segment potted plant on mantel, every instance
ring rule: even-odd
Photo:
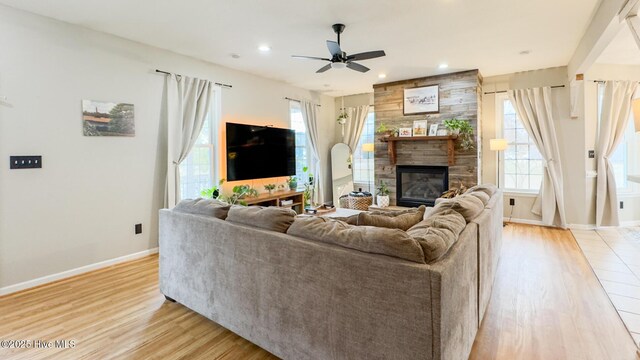
[[[392,127],[388,127],[383,123],[379,125],[379,126],[376,130],[377,135],[378,134],[382,134],[383,136],[384,137],[380,140],[382,141],[386,141],[389,137],[394,136],[398,136],[398,128]]]
[[[379,186],[375,189],[377,190],[376,197],[376,204],[380,207],[388,207],[389,205],[390,199],[389,197],[390,191],[387,185],[381,180]]]
[[[454,118],[452,119],[444,120],[443,123],[445,127],[451,135],[458,135],[461,140],[460,147],[461,148],[466,151],[474,149],[473,130],[472,126],[470,125],[469,121]]]

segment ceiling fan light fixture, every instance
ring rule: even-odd
[[[346,68],[347,64],[343,62],[332,62],[331,64],[331,68],[336,69],[342,69]]]

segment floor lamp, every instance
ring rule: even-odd
[[[491,151],[496,151],[498,156],[497,165],[497,183],[499,189],[500,187],[500,152],[505,150],[507,148],[508,144],[507,140],[505,139],[490,139],[490,146],[489,146]]]

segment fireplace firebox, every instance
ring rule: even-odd
[[[434,206],[435,200],[442,195],[444,191],[448,190],[448,166],[397,166],[396,171],[396,187],[397,191],[396,202],[398,206],[404,206],[413,207],[423,205]]]

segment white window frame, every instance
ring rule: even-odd
[[[497,178],[499,179],[500,189],[502,189],[506,195],[510,195],[510,194],[527,197],[537,197],[539,193],[539,190],[509,189],[505,188],[505,159],[504,155],[505,151],[498,151],[498,160],[500,164],[499,171],[496,165]],[[495,94],[495,98],[496,138],[504,138],[504,104],[505,100],[510,100],[508,94],[504,93],[499,93]],[[544,180],[544,171],[543,173],[543,182]]]
[[[311,157],[311,149],[309,145],[307,130],[303,119],[303,126],[305,126],[305,150],[307,155],[306,158],[306,164],[303,165],[309,169],[307,174],[312,173],[310,165]],[[289,128],[293,130],[291,112],[291,104],[295,103],[299,105],[301,110],[302,104],[300,101],[293,100],[289,100],[287,104],[287,109],[289,120]],[[297,174],[297,166],[295,175],[297,180],[298,185],[298,189],[302,188],[304,183],[306,182],[306,179],[301,178],[301,174]]]
[[[370,155],[373,161],[372,168],[367,170],[370,170],[370,178],[365,181],[358,181],[363,179],[356,179],[355,173],[356,169],[355,166],[356,162],[354,158],[352,161],[352,165],[353,179],[354,184],[357,183],[367,183],[368,187],[369,187],[368,191],[373,192],[375,189],[375,156],[373,152]],[[370,116],[373,116],[373,121],[372,126],[373,134],[372,143],[375,143],[375,110],[373,106],[370,106],[367,118]],[[356,146],[360,147],[365,143],[361,143],[364,135],[364,130]],[[362,148],[358,149],[351,149],[354,154],[359,150],[362,155]]]
[[[208,115],[208,119],[210,122],[210,144],[194,144],[194,145],[190,152],[197,148],[209,148],[210,157],[211,161],[210,166],[210,173],[211,182],[208,187],[210,188],[219,183],[220,179],[220,168],[221,162],[218,156],[221,153],[219,147],[217,146],[220,142],[220,134],[221,104],[221,88],[217,85],[213,90],[213,96],[210,110]],[[185,194],[180,194],[183,199]]]

